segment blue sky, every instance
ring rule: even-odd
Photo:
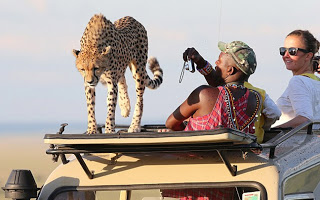
[[[194,88],[206,82],[198,72],[193,74],[186,72],[183,82],[179,85],[178,81],[183,63],[182,54],[187,47],[195,47],[212,65],[218,57],[217,41],[230,42],[234,40],[241,40],[245,42],[255,50],[258,62],[256,73],[250,77],[250,82],[256,86],[264,88],[275,101],[284,90],[291,76],[291,72],[287,71],[278,52],[278,48],[283,45],[283,40],[288,33],[295,29],[308,29],[320,40],[320,23],[319,16],[320,1],[316,0],[301,1],[281,0],[258,1],[254,0],[235,1],[227,0],[213,0],[185,1],[166,0],[158,1],[142,0],[132,1],[128,0],[120,1],[93,0],[88,1],[80,0],[57,0],[53,1],[35,0],[1,0],[0,5],[0,47],[1,73],[0,124],[23,123],[61,123],[65,122],[86,124],[86,104],[82,78],[75,66],[75,59],[72,53],[72,49],[79,49],[81,36],[91,16],[97,13],[103,13],[109,20],[114,21],[124,16],[132,16],[142,23],[148,31],[149,43],[149,56],[157,57],[164,72],[164,83],[156,90],[145,89],[143,123],[164,123],[167,117],[188,95]],[[104,123],[106,115],[106,89],[100,84],[97,88],[97,97],[96,114],[98,123]],[[126,74],[132,109],[135,103],[134,82],[129,69]],[[132,114],[127,118],[122,118],[118,106],[116,120],[117,124],[130,124]]]

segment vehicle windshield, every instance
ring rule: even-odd
[[[221,200],[225,199],[232,200],[255,199],[252,197],[257,197],[256,199],[265,199],[259,196],[264,196],[259,190],[253,187],[209,187],[203,188],[193,187],[191,188],[185,188],[163,189],[152,189],[130,190],[114,190],[102,191],[98,190],[72,191],[67,191],[60,193],[53,198],[53,200],[100,200],[104,199],[113,200]]]

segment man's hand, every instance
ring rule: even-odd
[[[190,48],[187,48],[183,54],[183,60],[186,61],[189,59],[193,61],[195,63],[196,63],[198,69],[200,69],[206,66],[206,62],[207,63],[194,47]]]

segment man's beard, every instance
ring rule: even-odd
[[[215,72],[213,77],[215,81],[216,79],[216,83],[220,86],[222,86],[226,84],[224,79],[222,77],[222,73],[220,69],[221,68],[215,67],[216,74]]]

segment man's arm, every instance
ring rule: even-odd
[[[185,126],[183,123],[184,121],[185,120],[192,116],[196,118],[197,117],[203,116],[209,114],[212,110],[215,104],[216,100],[219,94],[219,90],[218,88],[214,88],[206,85],[202,85],[195,89],[183,103],[169,116],[166,122],[166,127],[170,129],[175,131],[179,131],[184,130]]]
[[[210,86],[216,87],[223,84],[223,82],[217,78],[217,73],[214,69],[213,66],[202,57],[195,48],[192,47],[185,50],[185,51],[183,54],[183,60],[185,61],[192,60],[196,65],[197,70],[204,76],[207,82]]]
[[[216,72],[217,71],[213,70],[207,75],[204,75],[205,78],[207,82],[210,86],[216,87],[220,85],[222,85],[221,81],[218,80],[220,79],[215,78],[216,76]]]
[[[200,105],[199,92],[200,94],[201,88],[201,87],[196,88],[183,103],[169,116],[166,122],[166,127],[174,131],[181,131],[185,129],[185,125],[184,125],[183,121],[187,119],[191,116],[199,109]]]

